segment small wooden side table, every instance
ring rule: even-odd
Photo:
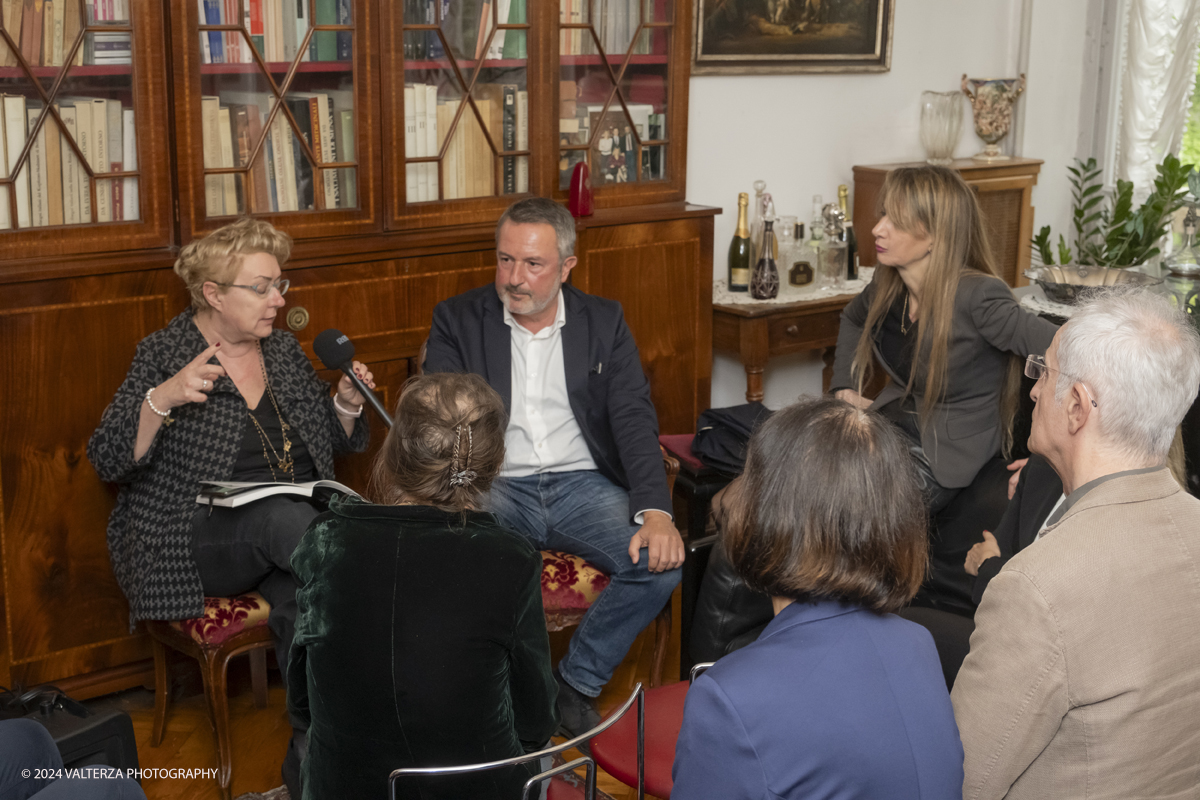
[[[745,368],[747,379],[747,402],[762,401],[763,395],[762,374],[767,361],[773,356],[824,349],[823,390],[828,391],[832,377],[834,353],[842,310],[856,295],[850,294],[814,300],[783,304],[763,303],[713,304],[713,349],[735,353]]]

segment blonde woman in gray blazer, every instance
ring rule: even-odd
[[[931,510],[936,513],[973,480],[979,469],[1002,449],[1016,409],[1022,357],[1045,352],[1058,326],[1021,308],[1004,282],[997,276],[975,195],[956,172],[942,167],[923,166],[895,169],[886,178],[880,194],[881,216],[873,231],[878,263],[872,284],[843,310],[831,389],[845,401],[882,412],[908,435]],[[862,387],[872,379],[873,361],[877,359],[891,380],[874,402],[862,397]]]

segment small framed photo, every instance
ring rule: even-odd
[[[692,74],[758,74],[884,72],[890,70],[893,19],[895,0],[696,0],[696,36]]]

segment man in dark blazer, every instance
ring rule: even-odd
[[[575,263],[575,222],[563,206],[541,197],[516,202],[497,224],[497,267],[495,283],[446,300],[435,307],[424,367],[426,371],[473,372],[483,377],[501,396],[509,413],[505,465],[490,494],[489,507],[502,523],[528,537],[538,549],[555,549],[578,555],[610,574],[611,582],[589,609],[556,671],[559,684],[558,708],[564,733],[577,736],[601,721],[593,703],[639,632],[657,615],[678,583],[685,549],[670,516],[670,499],[657,438],[657,420],[639,355],[619,304],[564,285]]]
[[[974,545],[968,553],[964,566],[967,573],[975,577],[972,594],[973,601],[977,607],[989,582],[1008,562],[1011,558],[1034,542],[1052,512],[1063,499],[1063,487],[1061,479],[1045,459],[1035,454],[1030,457],[1021,469],[1014,493],[994,534],[985,530],[983,534],[984,540]]]

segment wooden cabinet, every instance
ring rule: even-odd
[[[1031,202],[1032,189],[1036,184],[1042,161],[1033,159],[1015,158],[1009,160],[989,163],[970,159],[956,159],[951,165],[977,193],[984,219],[1000,274],[1012,287],[1027,285],[1023,272],[1030,267],[1034,212]],[[878,220],[877,207],[878,194],[887,172],[900,166],[917,166],[924,162],[854,167],[854,207],[853,214],[861,264],[866,267],[875,265],[874,237],[870,232]]]
[[[57,4],[63,15],[41,38],[43,4],[5,4],[7,36],[0,39],[0,131],[0,275],[16,280],[70,264],[81,255],[116,250],[136,250],[167,247],[172,241],[170,156],[166,74],[163,68],[163,3],[114,1],[101,12],[80,0],[64,0]]]
[[[0,387],[0,686],[54,681],[82,698],[142,682],[151,674],[149,642],[139,630],[129,631],[127,605],[111,573],[104,530],[117,492],[99,480],[86,457],[86,444],[142,340],[187,306],[186,291],[171,269],[180,246],[244,213],[264,217],[297,241],[285,270],[292,283],[286,317],[309,354],[315,333],[333,326],[348,334],[375,374],[384,402],[393,405],[426,336],[436,302],[494,279],[494,222],[510,201],[528,194],[564,199],[558,162],[576,151],[602,170],[626,166],[626,179],[597,187],[597,214],[578,221],[576,286],[621,301],[641,352],[663,433],[687,433],[708,403],[711,372],[712,215],[719,211],[685,204],[687,92],[691,6],[684,0],[621,4],[638,15],[618,32],[611,22],[618,0],[594,0],[576,23],[556,5],[512,0],[504,22],[496,2],[484,35],[524,41],[525,53],[491,59],[441,57],[415,53],[414,34],[456,43],[445,18],[484,7],[469,0],[409,0],[303,0],[294,35],[280,45],[243,16],[262,4],[239,0],[214,3],[112,0],[114,20],[80,19],[79,49],[129,38],[128,62],[46,67],[9,54],[9,41],[21,50],[20,26],[0,38],[0,70],[5,92],[38,111],[29,130],[57,132],[67,105],[102,99],[129,116],[131,159],[77,165],[92,202],[89,223],[33,226],[14,215],[0,232],[0,366],[9,378]],[[411,155],[405,123],[405,87],[423,81],[436,87],[436,103],[458,98],[456,127],[476,125],[486,149],[473,164],[491,171],[491,190],[474,197],[412,199],[407,191],[414,167],[432,168],[444,180],[454,138],[441,139],[432,155]],[[494,133],[489,84],[518,86],[527,93],[528,135],[517,148],[513,131]],[[579,144],[562,142],[563,86],[575,80],[575,109],[598,102],[597,118],[615,122],[619,135],[604,137],[598,123]],[[41,150],[3,147],[13,169],[0,171],[0,192],[14,210],[23,175]],[[376,420],[371,452],[338,461],[339,478],[366,492],[372,454],[386,433]],[[119,181],[124,209],[116,220],[103,222],[96,192],[109,191]],[[280,210],[279,158],[291,154],[297,196]],[[575,30],[606,45],[596,52],[560,53],[563,37]],[[528,185],[514,190],[513,159],[526,160]],[[654,131],[637,129],[643,113],[658,115]],[[93,4],[63,0],[67,11]]]

